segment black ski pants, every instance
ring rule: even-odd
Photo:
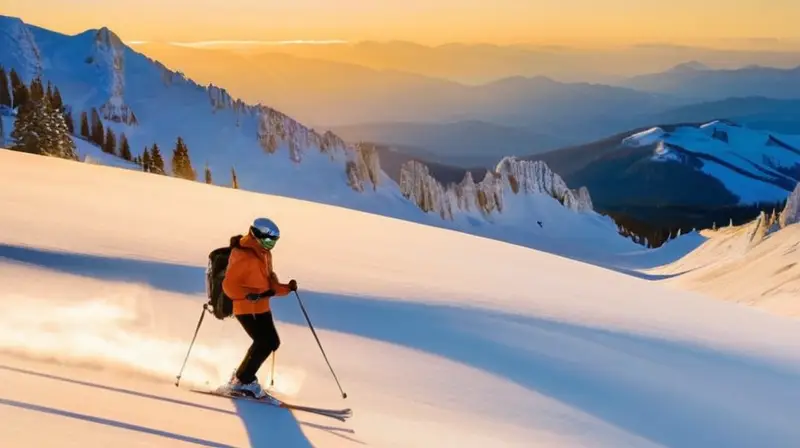
[[[257,371],[269,356],[272,353],[278,349],[280,345],[280,340],[273,319],[272,312],[265,312],[267,313],[255,314],[237,315],[236,318],[253,341],[241,363],[237,370],[236,375],[241,382],[246,384],[255,380]]]

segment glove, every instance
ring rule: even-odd
[[[288,284],[289,289],[292,291],[297,291],[297,284],[296,280],[292,279]]]
[[[259,294],[255,293],[253,293],[247,294],[246,298],[251,301],[256,301],[262,298],[266,297],[270,297],[275,295],[275,291],[271,289],[269,289]]]

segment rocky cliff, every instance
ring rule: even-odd
[[[101,78],[109,93],[109,99],[99,108],[104,119],[129,125],[134,125],[138,124],[137,118],[131,109],[125,102],[125,46],[119,37],[107,28],[103,27],[96,32],[93,53],[89,60],[93,64],[100,68]]]
[[[785,227],[793,224],[800,223],[800,182],[798,184],[788,198],[785,206],[779,217],[779,222],[781,227]]]
[[[403,165],[400,175],[400,186],[402,194],[425,211],[437,213],[444,219],[453,219],[456,214],[461,213],[479,212],[485,216],[503,212],[508,195],[529,195],[544,194],[556,199],[565,207],[576,212],[593,211],[591,198],[587,189],[583,187],[577,190],[570,189],[563,180],[542,161],[522,161],[512,157],[506,157],[500,162],[494,171],[487,172],[483,179],[478,182],[474,181],[472,174],[468,171],[461,183],[444,186],[432,177],[426,165],[416,161],[410,161]]]

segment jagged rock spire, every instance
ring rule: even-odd
[[[406,162],[401,168],[400,179],[400,188],[403,195],[426,212],[434,212],[446,219],[453,219],[454,214],[479,212],[487,217],[495,213],[503,213],[507,195],[522,195],[545,194],[557,200],[565,207],[577,212],[593,211],[591,198],[587,189],[583,187],[577,190],[571,190],[562,179],[542,161],[520,161],[512,157],[506,157],[498,165],[495,171],[487,173],[480,182],[475,182],[471,172],[467,172],[460,183],[443,186],[431,175],[427,166],[417,161]]]

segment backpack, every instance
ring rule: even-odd
[[[217,319],[222,320],[229,317],[233,314],[233,304],[230,298],[225,295],[222,286],[228,264],[229,258],[232,249],[231,245],[215,249],[209,253],[208,265],[206,272],[206,290],[210,306],[213,314]]]

